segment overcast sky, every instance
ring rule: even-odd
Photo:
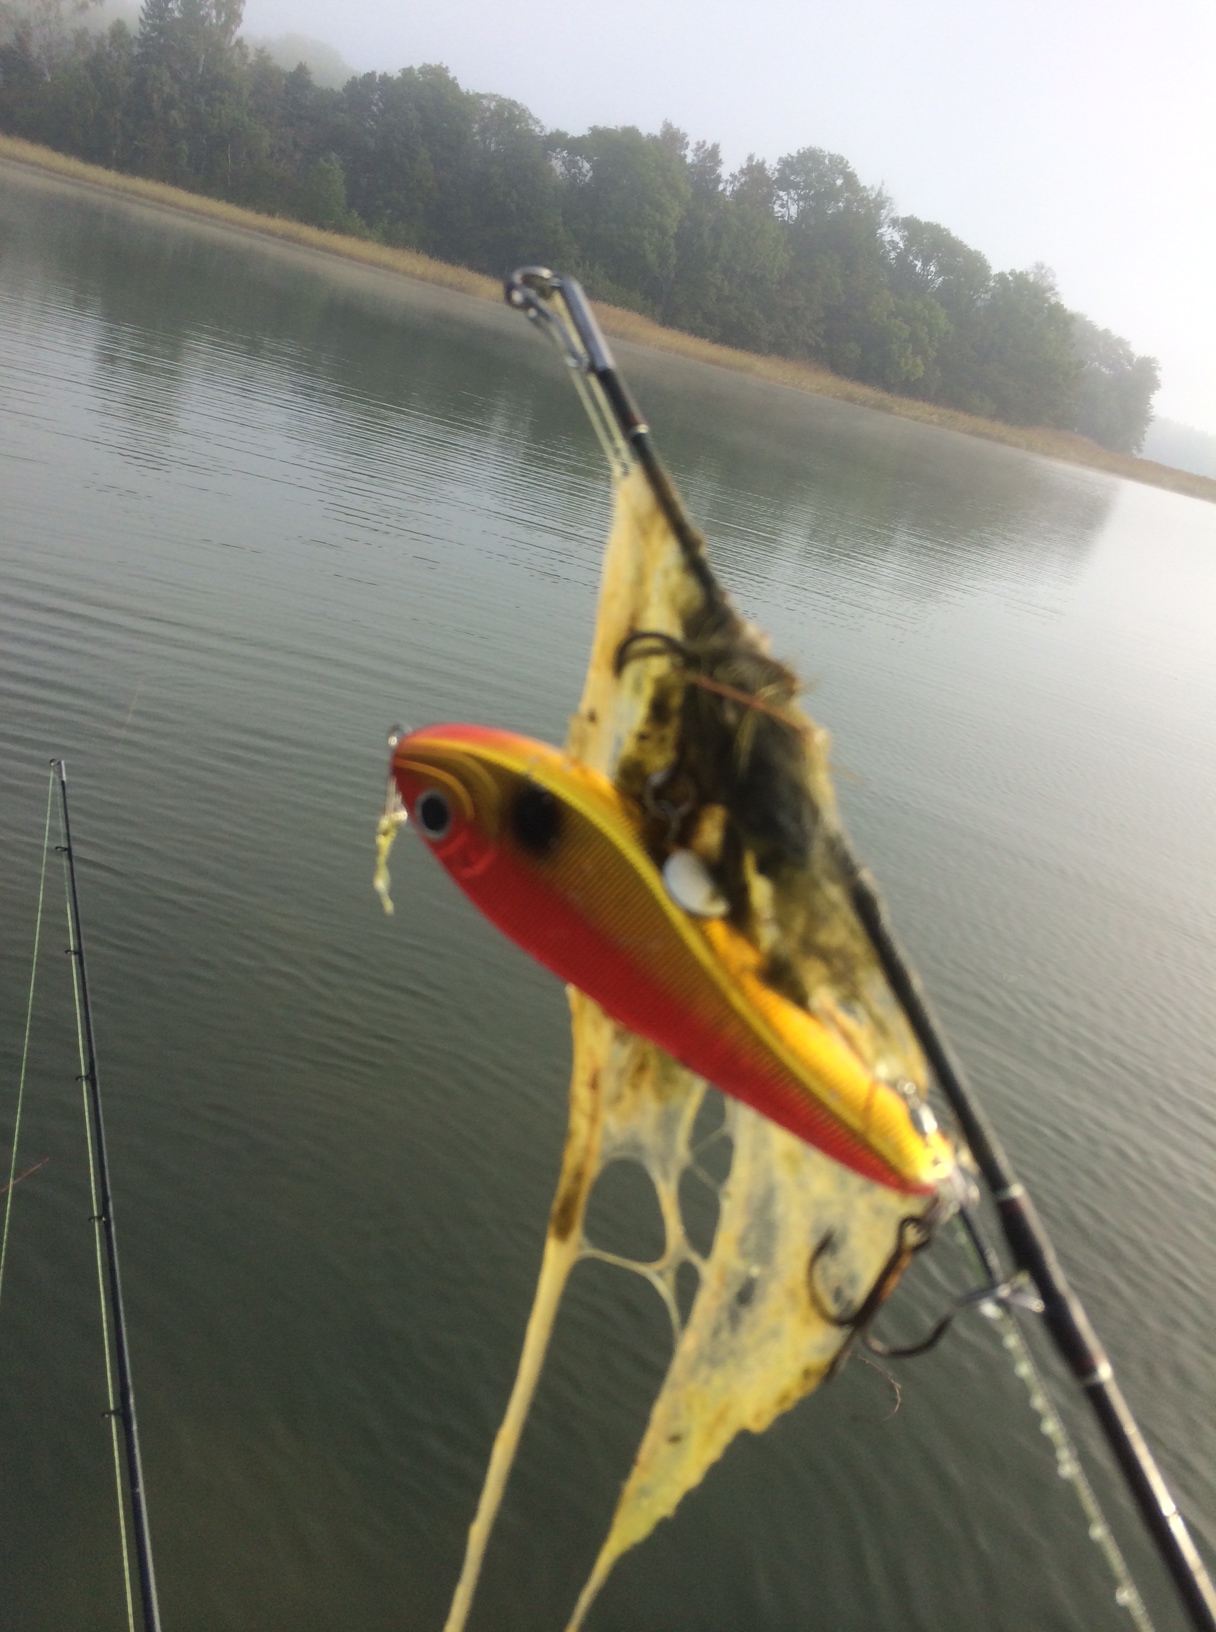
[[[651,131],[669,118],[692,136],[720,142],[729,167],[753,151],[770,160],[809,144],[843,153],[866,182],[885,184],[900,211],[939,221],[987,255],[998,270],[1043,261],[1055,269],[1064,301],[1160,359],[1164,376],[1156,412],[1216,432],[1216,3],[1212,0],[812,0],[649,0],[646,4],[567,0],[559,7],[477,0],[246,0],[245,29],[252,35],[304,32],[332,44],[359,71],[441,61],[470,89],[497,92],[523,101],[545,124],[578,132],[593,124],[634,124]]]

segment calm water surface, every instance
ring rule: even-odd
[[[557,739],[579,692],[607,514],[607,480],[561,368],[515,316],[11,173],[0,178],[0,1091],[0,1134],[10,1138],[49,755],[68,756],[165,1628],[173,1631],[439,1628],[522,1335],[563,1133],[568,1040],[562,992],[479,920],[407,835],[396,856],[397,919],[385,921],[369,886],[388,725],[463,716]],[[834,731],[846,810],[994,1119],[1027,1177],[1186,1511],[1209,1545],[1216,1536],[1216,1018],[1216,508],[666,359],[623,357],[736,600],[815,684],[812,707]],[[991,1329],[970,1316],[933,1357],[904,1365],[898,1416],[882,1379],[859,1364],[760,1438],[739,1442],[672,1521],[620,1566],[591,1620],[595,1632],[1114,1630],[1129,1623]],[[49,1164],[19,1189],[0,1327],[4,1624],[20,1632],[123,1626],[61,918],[48,928],[22,1149]],[[665,1315],[642,1283],[592,1263],[576,1277],[474,1613],[476,1632],[560,1628],[597,1547],[666,1357]],[[1181,1625],[1098,1449],[1091,1466],[1163,1629]],[[912,1334],[966,1273],[945,1248],[891,1315]],[[609,1231],[634,1226],[624,1202],[602,1208]]]

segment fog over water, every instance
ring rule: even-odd
[[[443,6],[356,0],[337,9],[321,0],[246,0],[246,29],[252,35],[302,31],[333,44],[357,69],[387,71],[426,61],[444,62],[467,87],[524,101],[545,124],[577,132],[592,124],[635,124],[652,131],[669,118],[696,139],[720,140],[730,167],[754,152],[770,160],[809,145],[842,152],[868,184],[884,183],[901,212],[940,222],[984,253],[998,270],[1045,262],[1056,270],[1063,300],[1163,363],[1157,412],[1216,434],[1216,306],[1210,295],[1216,244],[1211,178],[1216,142],[1216,8],[1201,0],[994,0],[979,7],[964,0],[860,0],[847,6],[813,0],[654,0],[643,13],[593,0],[570,0],[558,21],[540,28],[530,10],[487,0],[451,0]]]

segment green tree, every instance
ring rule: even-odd
[[[685,159],[688,139],[669,125],[657,136],[644,134],[634,127],[594,127],[577,139],[555,131],[549,141],[560,178],[563,218],[573,243],[577,246],[584,274],[595,293],[655,314],[665,309],[677,267],[677,233],[691,194]]]
[[[128,27],[120,21],[99,37],[80,29],[50,57],[38,51],[28,30],[18,27],[0,50],[0,128],[111,168],[121,168],[129,163],[129,111],[134,72],[134,39]]]
[[[921,374],[907,384],[915,395],[966,407],[964,382],[974,375],[979,314],[991,290],[992,272],[987,259],[941,225],[907,215],[891,220],[885,233],[891,288],[927,326],[923,344],[917,344],[923,367]]]
[[[183,184],[231,191],[234,167],[242,163],[247,132],[247,50],[237,38],[243,12],[243,0],[144,0],[137,43],[135,102],[136,136],[143,172]]]
[[[894,292],[885,287],[874,290],[864,304],[859,304],[847,319],[847,331],[853,343],[852,371],[861,378],[896,392],[930,395],[938,376],[937,354],[951,332],[950,322],[939,303],[929,296]]]
[[[1074,428],[1115,452],[1139,453],[1152,416],[1151,401],[1160,384],[1160,366],[1152,356],[1137,356],[1128,342],[1110,331],[1099,327],[1076,312],[1072,316],[1072,342],[1079,369],[1076,385],[1076,415]]]
[[[17,25],[0,37],[0,128],[9,134],[35,141],[50,141],[47,76],[37,59],[29,30]]]
[[[902,216],[890,221],[887,240],[894,286],[906,292],[932,296],[950,316],[976,309],[986,296],[991,284],[991,268],[985,257],[939,224],[925,221],[913,216]]]
[[[843,156],[808,147],[780,160],[774,174],[774,200],[777,217],[786,224],[791,254],[782,350],[821,361],[840,373],[890,386],[918,376],[924,369],[911,350],[912,326],[902,320],[888,287],[882,234],[891,209],[883,190],[864,186]]]
[[[501,96],[477,96],[469,161],[464,180],[470,199],[470,234],[463,248],[466,260],[479,269],[502,275],[521,263],[560,263],[567,260],[572,249],[561,216],[557,175],[546,151],[544,126],[521,104]]]
[[[395,74],[367,74],[349,81],[341,93],[334,146],[346,174],[350,201],[363,220],[386,240],[461,260],[476,235],[469,188],[477,103],[441,65],[425,65]]]
[[[779,161],[775,175],[775,209],[789,231],[793,265],[784,348],[822,361],[841,373],[901,392],[932,385],[937,352],[951,327],[929,289],[892,282],[888,245],[892,219],[890,201],[882,189],[865,186],[843,156],[808,147]]]
[[[269,214],[292,213],[297,209],[301,184],[313,162],[332,148],[324,121],[314,118],[312,99],[332,93],[317,92],[308,69],[302,65],[288,74],[260,48],[249,56],[243,68],[245,132],[241,161],[228,190],[233,198]]]
[[[345,178],[340,161],[331,153],[315,161],[306,174],[300,191],[298,208],[301,219],[318,227],[337,232],[345,230],[349,223],[350,213],[347,208]]]
[[[998,273],[979,312],[970,380],[962,383],[970,393],[969,407],[1013,423],[1072,428],[1075,417],[1074,396],[1079,370],[1072,344],[1073,318],[1059,300],[1052,280],[1041,267],[1026,271]]]
[[[50,79],[56,67],[77,49],[75,32],[86,13],[103,0],[0,0],[0,46],[13,44],[19,39],[33,67],[44,80]]]
[[[120,18],[77,59],[79,95],[70,95],[79,129],[78,144],[72,149],[92,161],[114,169],[123,168],[130,160],[130,113],[136,73],[136,40],[129,27]]]
[[[774,177],[774,204],[780,218],[807,235],[823,230],[830,222],[848,222],[851,228],[868,225],[875,235],[883,224],[889,205],[881,189],[867,188],[843,156],[808,146],[779,160]]]
[[[720,342],[765,353],[777,345],[781,318],[780,294],[790,261],[785,235],[774,214],[772,180],[767,168],[751,156],[739,172],[724,180],[719,145],[698,142],[686,164],[690,195],[676,232],[676,260],[661,315],[662,320]]]

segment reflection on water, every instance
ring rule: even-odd
[[[958,593],[985,582],[1026,582],[1078,571],[1112,504],[1115,488],[1029,458],[863,410],[724,376],[716,387],[676,397],[667,360],[649,359],[634,371],[648,398],[672,420],[664,442],[685,469],[689,497],[712,534],[729,533],[748,569],[771,581],[775,552],[795,553],[807,571],[864,556],[863,584],[895,585],[908,597]],[[704,438],[707,420],[716,427],[711,455]],[[865,470],[864,497],[859,491],[859,465]]]
[[[406,837],[394,856],[396,919],[385,922],[369,884],[388,723],[466,716],[559,739],[581,679],[608,503],[598,453],[555,361],[512,313],[5,172],[0,184],[0,388],[5,406],[0,561],[1,1082],[14,1081],[47,757],[69,757],[166,1626],[438,1627],[519,1345],[562,1136],[567,1037],[562,993],[477,920]],[[1210,812],[1216,808],[1216,512],[1188,500],[623,347],[623,359],[735,595],[816,687],[811,706],[835,731],[845,805],[990,1107],[1029,1178],[1188,1512],[1215,1533],[1212,975],[1216,951]],[[595,1628],[1119,1628],[1109,1582],[990,1331],[973,1319],[931,1359],[901,1370],[905,1404],[891,1421],[885,1383],[859,1365],[760,1439],[739,1444],[672,1521],[623,1565],[594,1614]],[[47,959],[26,1140],[51,1163],[22,1190],[0,1325],[0,1387],[11,1402],[3,1480],[9,1620],[18,1629],[121,1626],[66,1001]],[[591,1264],[577,1278],[486,1575],[477,1628],[560,1626],[600,1538],[665,1357],[664,1312],[645,1287]],[[949,1248],[920,1270],[893,1322],[916,1330],[969,1273]],[[1164,1629],[1179,1624],[1100,1455],[1094,1467]]]

